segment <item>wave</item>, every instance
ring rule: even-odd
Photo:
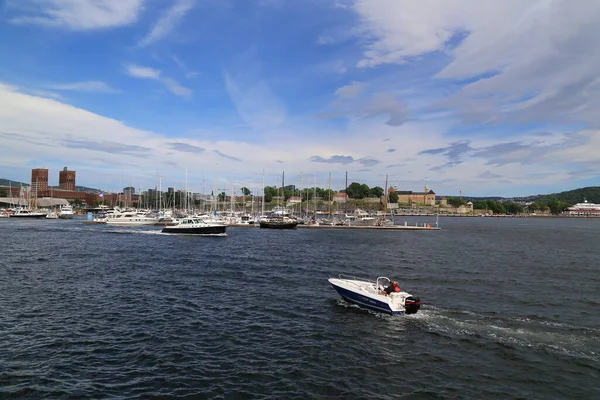
[[[492,317],[464,310],[454,311],[425,305],[419,313],[407,317],[414,321],[421,329],[442,335],[452,337],[490,340],[499,344],[517,347],[536,348],[568,356],[587,359],[595,362],[600,361],[600,329],[576,326],[546,320],[542,318],[533,316],[527,317]]]

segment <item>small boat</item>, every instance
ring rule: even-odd
[[[46,217],[47,213],[42,212],[34,211],[24,208],[18,208],[14,213],[9,216],[12,218],[18,218],[37,219],[41,219]]]
[[[293,229],[297,227],[298,223],[296,218],[284,216],[271,216],[265,217],[260,219],[259,222],[260,228],[281,229]]]
[[[226,236],[226,232],[227,226],[220,223],[211,222],[198,218],[189,217],[173,221],[175,222],[171,225],[167,225],[162,229],[162,233],[185,234],[219,236]]]
[[[73,207],[70,205],[64,205],[60,207],[60,210],[58,214],[58,218],[63,219],[72,219],[74,215]]]
[[[383,312],[392,315],[414,314],[418,312],[421,304],[420,299],[406,292],[401,291],[388,294],[382,294],[386,287],[391,285],[390,279],[386,277],[378,277],[375,282],[357,278],[340,275],[338,278],[329,278],[329,282],[342,298],[348,302],[374,311]]]
[[[58,219],[59,217],[58,213],[55,211],[49,211],[45,218],[48,219]]]

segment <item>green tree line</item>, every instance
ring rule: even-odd
[[[556,200],[540,201],[532,203],[526,207],[520,204],[513,202],[503,202],[495,200],[476,200],[472,202],[474,210],[487,210],[492,212],[495,214],[519,214],[525,212],[533,212],[538,211],[545,212],[549,210],[553,215],[559,215],[570,206],[569,202]],[[458,207],[466,204],[466,200],[455,197],[447,197],[448,204],[454,207]]]
[[[581,202],[585,199],[592,203],[600,203],[600,185],[595,187],[587,187],[553,194],[541,196],[534,201],[537,203],[541,203],[550,204],[550,202],[554,201],[567,203],[569,205],[573,205],[577,203]]]

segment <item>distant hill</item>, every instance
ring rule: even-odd
[[[600,186],[596,186],[592,187],[588,187],[546,195],[541,195],[534,201],[539,202],[546,202],[554,200],[560,201],[564,201],[572,205],[584,201],[584,199],[592,203],[600,203]]]
[[[29,186],[29,183],[25,183],[6,179],[0,179],[0,186],[13,186],[11,187]],[[100,192],[100,190],[99,189],[91,188],[83,186],[76,186],[76,190],[78,191],[91,192]],[[58,186],[54,186],[51,188],[55,189],[58,189]]]
[[[501,201],[505,199],[504,197],[494,196],[483,197],[469,196],[462,196],[462,199],[466,201],[483,201],[490,200]],[[454,197],[458,198],[460,196],[436,196],[436,200],[440,200],[444,197],[447,198]]]
[[[0,179],[0,186],[9,186],[16,187],[25,186],[29,186],[29,184],[10,180],[6,179]]]

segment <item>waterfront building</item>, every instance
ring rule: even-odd
[[[569,215],[578,216],[600,216],[600,204],[589,203],[585,198],[583,203],[578,203],[571,207],[567,209]]]
[[[48,190],[48,169],[40,168],[35,168],[37,169],[32,169],[31,174],[31,193],[36,197],[40,192],[44,192]]]
[[[59,188],[68,191],[75,191],[76,182],[75,184],[76,171],[71,171],[64,167],[64,169],[59,172]]]
[[[435,198],[436,196],[434,191],[429,189],[425,184],[423,192],[403,191],[399,191],[394,188],[390,188],[398,194],[398,203],[405,204],[416,204],[430,206],[435,206]]]
[[[333,195],[333,201],[339,203],[346,203],[348,199],[348,197],[347,193],[343,192],[338,192]]]

